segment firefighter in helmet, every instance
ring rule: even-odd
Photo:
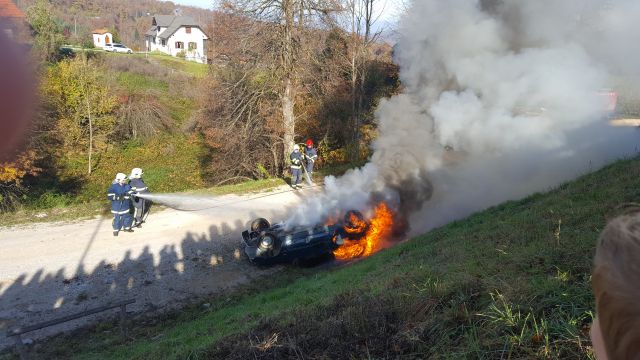
[[[291,182],[291,186],[295,189],[301,188],[300,183],[302,179],[302,171],[301,167],[303,166],[302,159],[302,155],[299,145],[295,144],[293,148],[293,152],[290,155],[290,165],[292,176]]]
[[[118,173],[108,190],[107,198],[111,201],[111,212],[114,216],[113,224],[113,235],[117,237],[119,232],[123,227],[125,232],[134,232],[131,228],[133,220],[130,213],[130,198],[131,188],[127,182],[127,176],[123,173]]]
[[[310,179],[312,179],[312,177],[315,161],[316,161],[318,157],[317,152],[314,146],[312,139],[308,138],[306,142],[305,151],[306,165],[306,169]]]
[[[139,228],[144,221],[144,217],[149,209],[150,201],[140,197],[137,195],[140,194],[149,193],[148,187],[147,187],[142,178],[143,172],[142,168],[135,168],[131,170],[130,179],[129,185],[131,186],[132,195],[131,202],[133,206],[133,214],[135,222],[133,226]]]

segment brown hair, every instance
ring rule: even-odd
[[[609,360],[640,359],[640,211],[620,216],[610,221],[603,231],[598,241],[594,262],[592,281],[596,300],[597,314],[605,345],[605,349]]]

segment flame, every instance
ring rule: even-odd
[[[360,257],[366,257],[381,249],[383,240],[388,239],[392,231],[393,215],[385,203],[381,203],[376,206],[374,215],[364,236],[358,240],[353,240],[345,239],[344,244],[333,252],[336,259],[345,260]],[[351,215],[352,220],[357,220]]]
[[[358,216],[352,211],[349,215],[349,221],[347,225],[345,225],[344,229],[347,234],[353,235],[360,234],[364,231],[367,226],[367,222],[362,218]]]

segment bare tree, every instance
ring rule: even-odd
[[[277,95],[272,90],[272,79],[264,78],[264,70],[245,64],[232,63],[222,71],[212,73],[205,81],[201,109],[197,115],[199,127],[210,150],[211,167],[207,169],[208,177],[216,184],[241,180],[268,177],[281,167],[281,141],[279,136],[281,121],[277,120],[279,111],[272,105],[277,102]]]
[[[232,9],[259,22],[269,23],[279,31],[278,42],[273,50],[278,54],[278,75],[281,81],[281,87],[279,92],[282,110],[282,125],[283,157],[287,157],[295,141],[295,127],[296,121],[294,112],[297,86],[297,77],[296,77],[298,58],[302,53],[301,48],[303,39],[301,35],[308,24],[313,23],[316,18],[340,9],[339,4],[333,0],[229,0],[222,3],[222,9]]]
[[[346,16],[348,20],[346,26],[350,34],[350,50],[348,62],[349,62],[353,125],[353,143],[356,145],[352,147],[351,156],[352,160],[357,160],[358,153],[358,145],[360,142],[360,128],[362,124],[363,110],[363,103],[369,56],[371,45],[376,42],[382,31],[373,29],[381,14],[375,12],[375,5],[380,3],[382,0],[343,0]]]

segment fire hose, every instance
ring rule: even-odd
[[[160,200],[156,202],[164,206],[174,209],[174,210],[191,212],[194,211],[199,211],[217,208],[235,204],[254,200],[267,197],[278,195],[291,192],[297,192],[297,190],[288,189],[283,191],[273,192],[258,196],[222,203],[209,206],[194,208],[187,208],[178,206],[174,206]],[[149,194],[149,196],[142,195],[138,197],[147,199],[152,201],[154,195]],[[323,184],[312,184],[309,188],[323,187]]]

